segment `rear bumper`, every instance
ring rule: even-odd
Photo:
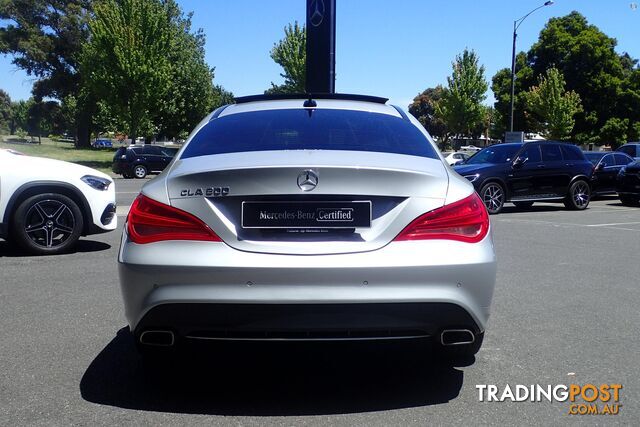
[[[634,195],[640,195],[640,174],[636,174],[632,175],[630,174],[619,177],[616,183],[616,190],[619,194]]]
[[[234,331],[255,334],[262,332],[295,333],[338,331],[367,330],[410,330],[416,328],[430,335],[442,327],[465,327],[481,333],[487,324],[496,276],[496,262],[490,233],[482,242],[474,244],[448,241],[419,241],[395,242],[375,251],[348,254],[303,256],[249,253],[236,250],[223,243],[173,241],[139,245],[130,242],[125,231],[119,255],[119,272],[126,316],[132,331],[139,333],[146,328],[171,329],[180,334],[188,334],[194,331],[229,334]],[[305,312],[316,320],[311,323]]]
[[[131,168],[132,170],[131,164],[127,163],[119,162],[114,162],[112,165],[112,171],[117,174],[131,173]]]
[[[209,304],[177,303],[159,305],[150,310],[138,324],[134,332],[136,339],[145,331],[169,330],[180,337],[194,339],[217,340],[338,340],[412,338],[436,336],[444,329],[469,329],[476,335],[481,332],[480,327],[464,309],[452,303],[399,303],[327,304]]]

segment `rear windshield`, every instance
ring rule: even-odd
[[[419,129],[406,120],[391,115],[361,111],[325,109],[312,110],[296,109],[268,110],[234,114],[214,119],[203,127],[193,138],[183,152],[181,158],[188,158],[207,155],[240,152],[278,150],[343,150],[393,153],[432,158],[438,158],[434,149]]]

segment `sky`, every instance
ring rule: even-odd
[[[485,74],[487,81],[501,68],[510,67],[513,22],[542,4],[545,0],[393,0],[337,0],[336,57],[336,92],[357,93],[388,97],[393,104],[406,108],[417,94],[429,87],[446,83],[454,58],[466,48],[475,50],[486,69]],[[272,83],[282,83],[281,69],[268,55],[275,42],[284,37],[284,26],[295,21],[305,23],[305,0],[177,0],[185,12],[193,12],[193,28],[203,28],[206,35],[206,60],[215,70],[215,82],[239,96],[261,93]],[[538,10],[524,21],[518,31],[518,50],[528,50],[549,18],[565,16],[575,9],[608,35],[618,40],[618,53],[627,52],[634,58],[640,58],[640,8],[634,9],[634,0],[556,0],[554,4]],[[0,56],[0,85],[14,100],[28,99],[34,79],[11,64],[12,56]],[[485,103],[490,104],[494,99],[489,89]]]

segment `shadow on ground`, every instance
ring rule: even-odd
[[[81,396],[87,401],[129,409],[181,413],[227,415],[313,415],[378,411],[445,403],[457,397],[463,382],[463,371],[431,357],[427,343],[406,341],[331,343],[229,343],[192,347],[179,358],[153,368],[144,364],[136,352],[128,328],[122,328],[111,342],[100,352],[87,369],[80,383]],[[471,360],[457,361],[457,366],[467,366],[475,361]]]
[[[529,212],[527,213],[544,212],[553,212],[567,210],[567,208],[561,203],[556,204],[543,204],[545,205],[534,204],[533,206],[526,208],[522,207],[518,207],[509,204],[505,204],[500,214],[518,213]]]
[[[87,253],[103,251],[110,249],[112,245],[98,241],[80,239],[72,250],[66,253]],[[5,241],[0,241],[0,257],[20,257],[35,256],[24,251],[15,245]]]

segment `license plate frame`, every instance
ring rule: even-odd
[[[356,201],[243,201],[241,209],[241,228],[246,229],[341,229],[370,228],[372,220],[372,204],[370,200],[360,200]]]

